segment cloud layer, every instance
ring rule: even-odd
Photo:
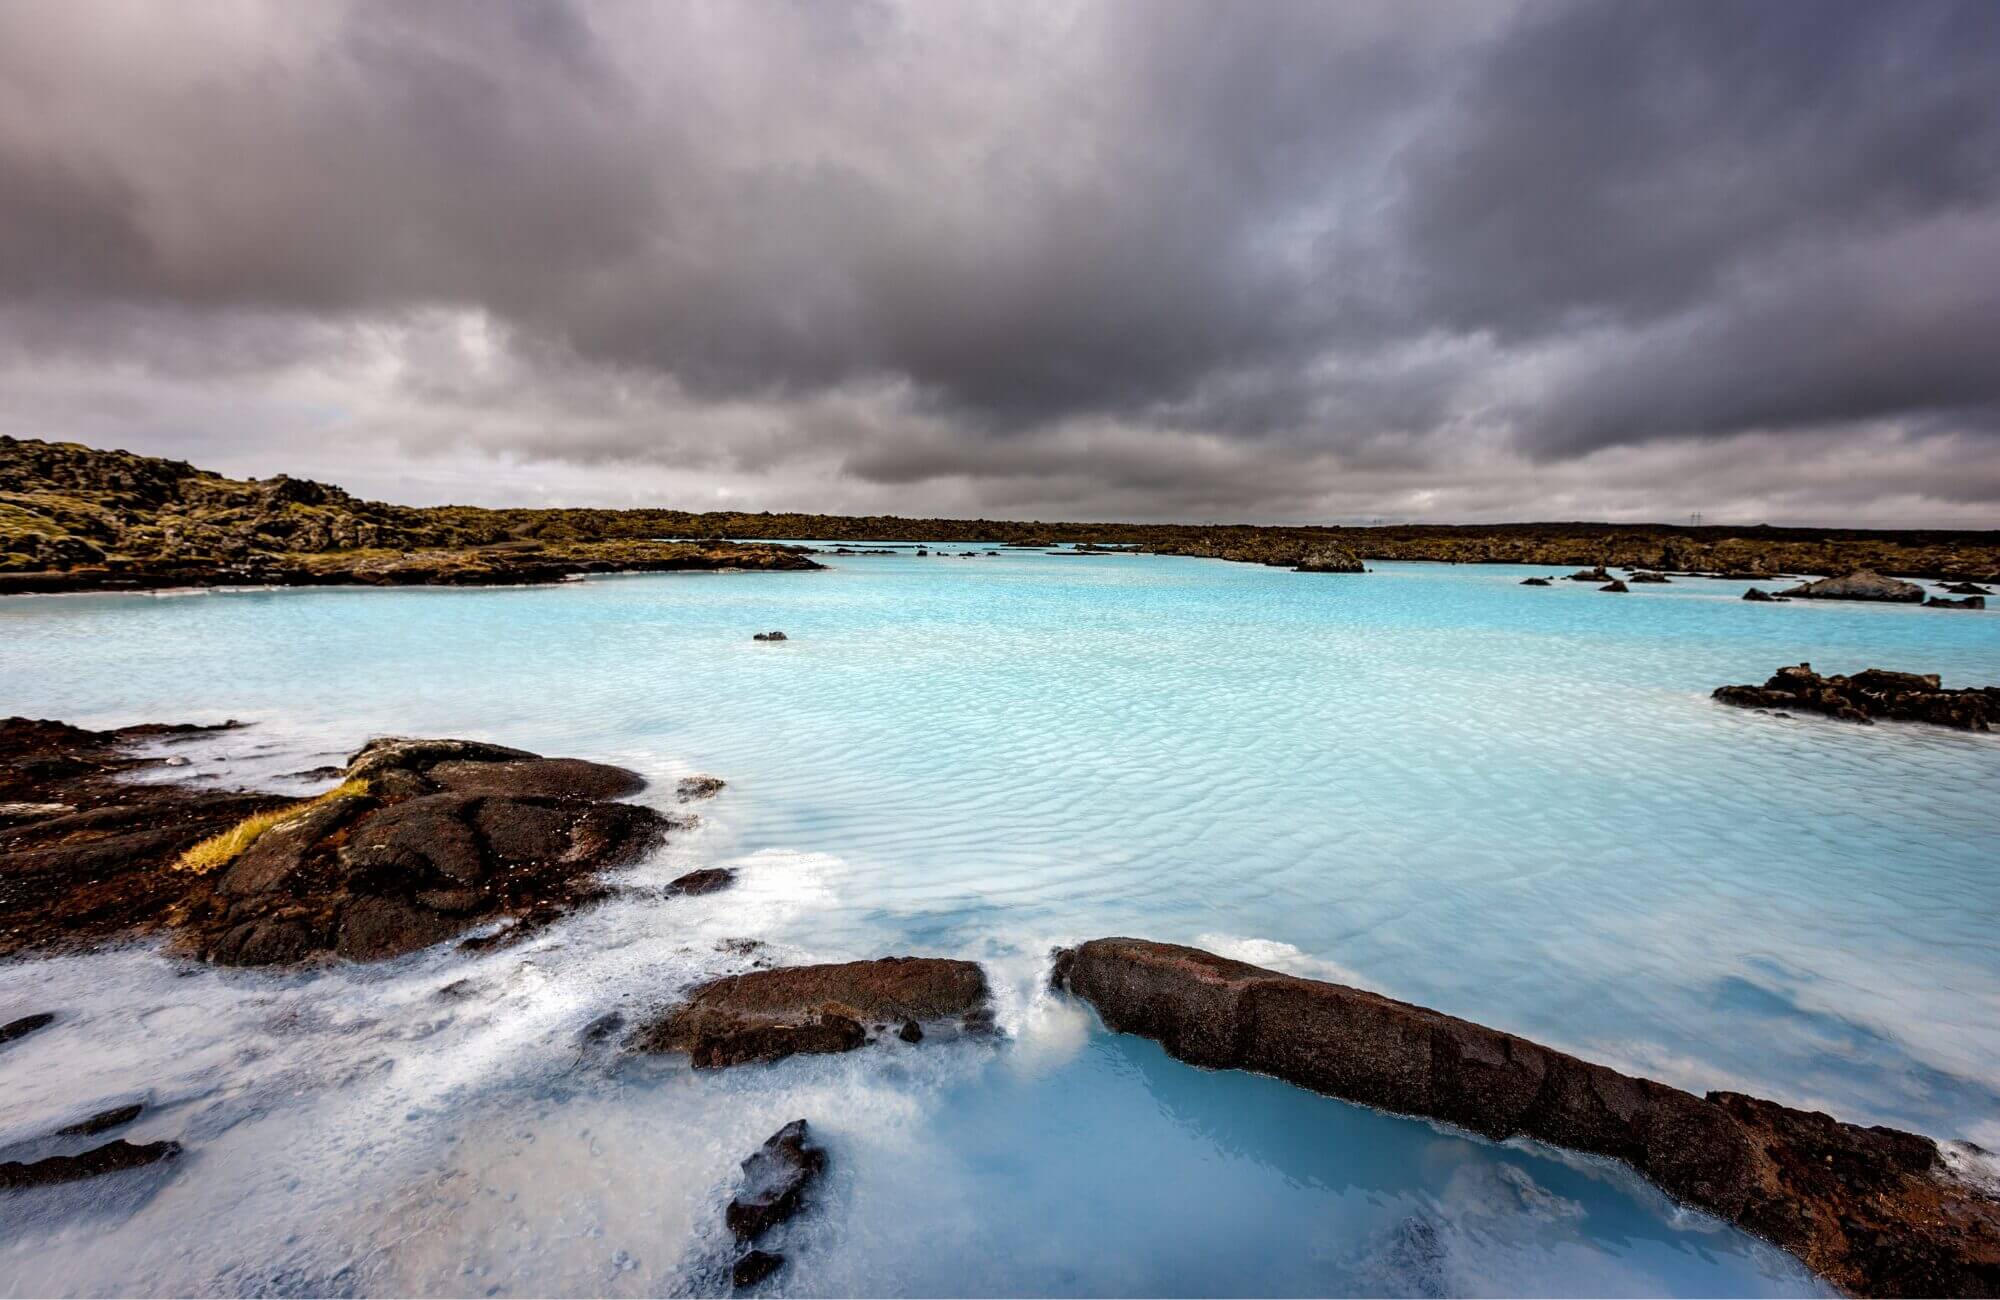
[[[1619,517],[2000,525],[2000,9],[1988,3],[1523,5],[861,2],[579,6],[442,0],[421,4],[0,6],[0,429],[179,454],[241,472],[306,471],[395,500],[602,501],[1080,517],[1267,519]]]

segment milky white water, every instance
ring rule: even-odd
[[[1819,1290],[1786,1256],[1672,1204],[1618,1167],[1523,1144],[1497,1146],[1243,1075],[1195,1071],[1041,990],[1052,944],[1118,932],[1182,942],[1390,993],[1689,1087],[1735,1087],[1861,1119],[2000,1144],[1999,740],[1938,730],[1779,719],[1712,705],[1706,692],[1792,662],[1942,672],[1948,684],[2000,681],[2000,616],[1893,607],[1741,603],[1742,584],[1691,580],[1612,597],[1583,584],[1519,588],[1529,569],[1380,564],[1372,575],[1312,575],[1179,557],[830,557],[827,573],[622,577],[538,589],[253,592],[0,601],[0,709],[97,725],[238,717],[258,725],[180,748],[197,780],[313,788],[282,775],[336,760],[371,734],[462,735],[637,767],[666,807],[676,776],[709,771],[730,781],[695,830],[619,878],[625,894],[521,947],[470,959],[445,948],[381,966],[292,975],[198,969],[141,949],[0,966],[0,1020],[53,1009],[61,1023],[0,1051],[0,1160],[72,1149],[42,1135],[113,1103],[147,1100],[132,1139],[177,1138],[188,1154],[166,1168],[0,1199],[0,1294],[631,1294],[726,1291],[720,1212],[740,1158],[787,1119],[807,1116],[834,1157],[821,1196],[781,1237],[791,1263],[763,1289],[799,1293],[1785,1293]],[[694,980],[743,967],[742,937],[784,962],[923,952],[986,962],[1006,1034],[697,1075],[678,1059],[630,1059],[580,1036],[604,1012],[643,1013]],[[657,886],[699,864],[740,868],[733,891],[665,901]]]

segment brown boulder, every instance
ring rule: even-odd
[[[684,1002],[638,1030],[628,1043],[636,1050],[652,1052],[686,1051],[696,1068],[716,1068],[743,1063],[773,1061],[797,1053],[831,1053],[852,1050],[867,1041],[863,1024],[907,1020],[922,1022],[972,1015],[987,1001],[984,973],[976,963],[932,958],[886,958],[881,960],[770,969],[732,976],[695,987]]]
[[[802,1207],[805,1190],[825,1171],[827,1158],[824,1148],[809,1144],[805,1119],[789,1122],[742,1162],[743,1186],[725,1209],[725,1224],[739,1241],[753,1241],[775,1226],[793,1217]]]
[[[1892,578],[1864,569],[1842,577],[1832,577],[1804,583],[1781,594],[1812,599],[1835,599],[1905,603],[1921,603],[1925,597],[1924,589],[1916,584]]]
[[[1250,1069],[1356,1102],[1447,1121],[1494,1139],[1523,1136],[1628,1162],[1674,1197],[1770,1238],[1837,1285],[1860,1294],[1990,1295],[2000,1288],[2000,1202],[1950,1176],[1930,1139],[1882,1128],[1864,1128],[1736,1094],[1693,1095],[1649,1080],[1633,1078],[1505,1033],[1360,990],[1283,974],[1185,947],[1114,937],[1057,953],[1054,980],[1094,1004],[1109,1028],[1158,1039],[1175,1056],[1203,1067]]]
[[[734,883],[736,873],[728,868],[708,868],[686,873],[668,884],[665,890],[667,897],[702,895],[721,891]]]

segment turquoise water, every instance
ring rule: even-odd
[[[91,723],[245,718],[259,725],[193,749],[198,779],[259,783],[323,763],[377,732],[466,735],[637,766],[665,804],[675,776],[709,771],[730,781],[698,828],[626,875],[629,894],[524,947],[471,960],[445,952],[309,978],[179,969],[146,950],[0,967],[0,1019],[58,1004],[73,1017],[0,1056],[0,1141],[17,1142],[117,1098],[152,1097],[139,1137],[180,1137],[193,1154],[160,1183],[19,1206],[0,1230],[0,1292],[166,1291],[517,1294],[715,1291],[719,1211],[737,1160],[781,1122],[805,1114],[833,1148],[831,1182],[767,1290],[807,1293],[1796,1293],[1816,1289],[1783,1255],[1671,1205],[1618,1168],[1520,1144],[1496,1146],[1248,1077],[1192,1071],[1040,990],[1052,944],[1117,932],[1186,942],[1417,1001],[1690,1088],[1734,1087],[1864,1120],[2000,1145],[1999,738],[1728,711],[1706,693],[1788,663],[1939,671],[1950,685],[2000,681],[2000,617],[1922,609],[1740,602],[1743,583],[1691,580],[1612,597],[1581,583],[1522,589],[1526,568],[1380,564],[1372,575],[1315,575],[1167,556],[1064,558],[1010,551],[974,559],[830,556],[827,573],[621,577],[532,589],[242,592],[0,601],[0,709]],[[640,1010],[744,959],[718,944],[760,938],[782,962],[921,951],[984,960],[1000,992],[1001,1043],[925,1044],[711,1076],[579,1048],[576,1031],[606,1009]],[[651,888],[694,864],[740,867],[734,891],[665,902]],[[466,976],[473,994],[447,1003],[435,991]]]

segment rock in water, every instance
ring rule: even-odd
[[[17,1189],[78,1181],[145,1166],[176,1158],[182,1149],[178,1143],[165,1141],[137,1145],[118,1139],[75,1156],[55,1156],[31,1162],[0,1162],[0,1189]]]
[[[779,642],[789,640],[784,631],[774,630],[772,631],[753,634],[753,640],[763,642]]]
[[[1733,685],[1716,688],[1712,698],[1732,706],[1756,709],[1798,709],[1865,724],[1877,719],[1924,722],[1965,730],[1986,731],[2000,715],[2000,687],[1944,689],[1936,674],[1917,674],[1871,669],[1850,676],[1820,676],[1804,663],[1780,669],[1761,686]]]
[[[784,1255],[762,1250],[751,1250],[737,1260],[732,1270],[732,1285],[739,1289],[753,1286],[777,1271],[785,1262]]]
[[[1746,601],[1770,603],[1784,601],[1786,597],[1776,596],[1755,587],[1751,587],[1745,591],[1742,599]]]
[[[1960,581],[1949,585],[1944,588],[1947,593],[1954,595],[1967,596],[1993,594],[1988,588],[1977,585],[1973,583]]]
[[[1634,571],[1629,579],[1632,583],[1655,584],[1666,584],[1671,581],[1666,575],[1653,571]]]
[[[25,1037],[53,1023],[55,1017],[53,1013],[44,1012],[21,1017],[0,1026],[0,1044],[6,1044]]]
[[[1932,1139],[1881,1127],[1864,1128],[1735,1093],[1694,1094],[1594,1065],[1515,1036],[1353,988],[1282,974],[1189,948],[1128,938],[1094,939],[1057,955],[1054,980],[1092,1003],[1111,1029],[1157,1039],[1173,1055],[1198,1066],[1252,1070],[1359,1103],[1445,1121],[1497,1140],[1518,1135],[1627,1162],[1675,1197],[1775,1242],[1845,1291],[1865,1295],[2000,1295],[2000,1201],[1950,1173]]]
[[[1957,599],[1932,596],[1924,602],[1927,607],[1955,609],[1982,610],[1986,607],[1984,597],[1975,595]]]
[[[1551,584],[1548,579],[1539,577],[1531,577],[1523,580],[1519,585],[1538,587],[1549,587]]]
[[[887,958],[874,961],[778,968],[724,978],[694,988],[685,1002],[638,1029],[628,1043],[635,1050],[651,1052],[686,1051],[696,1069],[717,1068],[746,1063],[775,1061],[797,1053],[837,1053],[859,1048],[867,1039],[864,1023],[969,1019],[986,1003],[988,986],[977,963],[933,958]]]
[[[133,1103],[101,1111],[82,1121],[57,1129],[58,1136],[93,1136],[132,1122],[142,1113],[144,1103]]]
[[[717,892],[727,888],[735,881],[735,871],[725,868],[709,868],[686,873],[668,884],[665,890],[666,896],[702,895]]]
[[[706,775],[696,775],[682,778],[677,782],[676,791],[678,800],[684,803],[711,798],[725,788],[726,782],[719,778]]]
[[[742,1163],[744,1186],[726,1208],[725,1223],[739,1241],[753,1241],[773,1227],[793,1217],[802,1207],[805,1190],[823,1173],[828,1159],[824,1148],[808,1143],[807,1122],[801,1118],[785,1125]]]
[[[1598,589],[1603,592],[1620,593],[1628,593],[1629,589],[1623,580],[1615,579]]]
[[[1605,583],[1611,581],[1612,577],[1601,564],[1592,568],[1578,571],[1567,575],[1567,580],[1573,581]]]
[[[1364,565],[1358,556],[1346,547],[1335,544],[1323,544],[1310,549],[1303,554],[1295,567],[1295,571],[1305,573],[1360,573],[1365,571]]]
[[[1860,570],[1843,577],[1833,577],[1805,583],[1779,594],[1814,599],[1836,599],[1906,603],[1920,603],[1926,598],[1923,589],[1916,584],[1884,576],[1870,570]]]

